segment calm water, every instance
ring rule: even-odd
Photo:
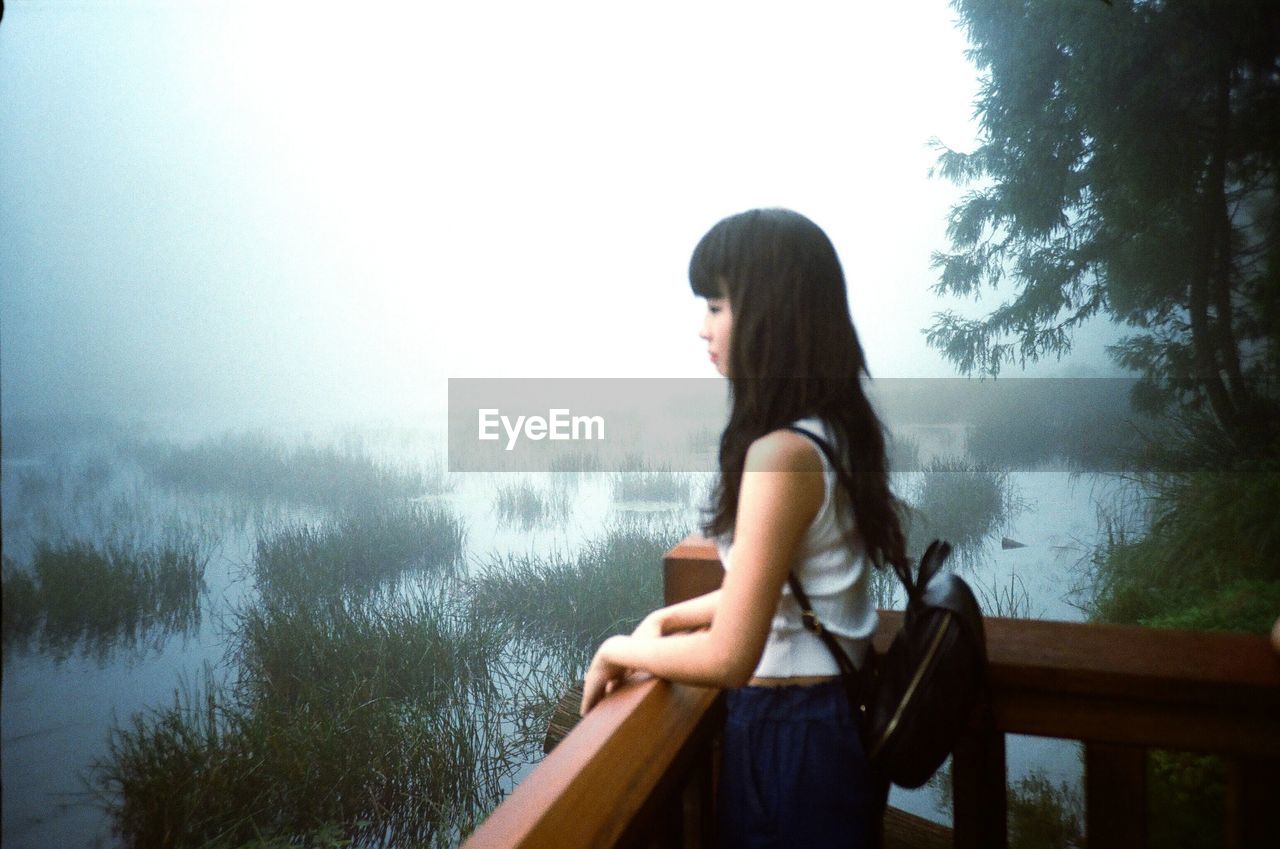
[[[230,498],[178,496],[154,488],[134,466],[118,461],[108,446],[89,446],[54,454],[6,459],[1,474],[5,555],[21,565],[29,561],[32,543],[63,531],[92,536],[124,523],[146,535],[159,534],[168,523],[182,522],[207,534],[209,559],[199,625],[186,634],[156,635],[142,646],[113,648],[101,656],[6,651],[3,675],[3,844],[9,849],[57,846],[116,846],[105,811],[89,789],[89,765],[106,754],[109,731],[140,710],[171,703],[180,681],[194,681],[207,664],[219,678],[228,674],[223,655],[228,637],[227,614],[253,589],[246,577],[257,532],[284,521],[320,517],[324,511],[270,506],[247,510]],[[1095,502],[1107,485],[1103,478],[1051,472],[1013,474],[1012,482],[1029,507],[1003,533],[1026,547],[1002,551],[996,534],[968,579],[993,594],[1012,586],[1035,618],[1082,620],[1068,590],[1077,583],[1077,565],[1096,533]],[[427,498],[449,506],[465,521],[467,562],[506,552],[571,552],[614,519],[626,515],[649,515],[693,529],[705,477],[697,477],[688,500],[675,503],[617,503],[607,477],[585,478],[569,488],[565,516],[524,528],[502,521],[494,509],[495,488],[513,479],[499,475],[454,475],[452,492]],[[1081,770],[1077,743],[1017,738],[1008,747],[1010,783],[1034,769],[1045,771],[1053,781],[1079,782]],[[429,464],[441,457],[441,446],[428,438],[360,438],[361,449],[378,459],[398,464]],[[933,788],[894,793],[891,803],[939,821],[945,819]],[[78,470],[92,457],[104,457],[113,469],[108,481],[93,493],[72,494]],[[55,478],[61,468],[64,485],[42,489],[32,481]],[[542,490],[566,485],[549,474],[536,480]],[[516,773],[517,781],[532,765],[532,759]]]

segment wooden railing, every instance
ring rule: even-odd
[[[1280,846],[1280,662],[1265,637],[1022,620],[986,619],[992,709],[975,722],[953,755],[954,846],[990,848],[1007,846],[1005,734],[1012,733],[1084,740],[1086,828],[1090,849],[1146,845],[1146,751],[1153,747],[1220,754],[1229,766],[1224,844],[1232,848]],[[464,848],[589,849],[620,846],[704,847],[712,845],[712,797],[716,732],[722,703],[716,691],[649,680],[630,683],[600,704],[531,773],[467,841]],[[722,572],[714,545],[691,536],[663,558],[666,603],[698,595],[719,586]],[[900,614],[882,610],[877,642],[882,650],[898,627]]]

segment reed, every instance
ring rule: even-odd
[[[96,454],[81,461],[75,468],[71,494],[72,500],[78,504],[94,500],[106,490],[115,475],[116,469],[104,455]]]
[[[159,442],[134,443],[127,450],[156,482],[180,491],[221,492],[256,499],[274,499],[329,508],[341,508],[365,502],[420,496],[429,492],[428,483],[420,471],[407,467],[394,467],[377,461],[359,449],[304,445],[292,447],[263,433],[242,433],[210,438],[188,447]],[[441,486],[442,475],[434,476],[435,486]]]
[[[263,533],[257,541],[252,573],[261,592],[302,597],[372,588],[411,569],[450,569],[459,562],[466,533],[461,520],[447,510],[418,503],[401,503],[377,509],[370,506],[313,524],[298,524]]]
[[[601,464],[598,453],[584,449],[572,449],[559,451],[552,455],[549,461],[549,470],[558,474],[576,476],[600,472]]]
[[[470,589],[474,610],[508,626],[515,633],[549,644],[581,651],[591,650],[608,635],[631,630],[643,615],[661,604],[661,563],[663,554],[678,542],[684,532],[669,524],[650,525],[635,520],[614,525],[602,535],[586,542],[577,554],[508,554],[481,564],[473,576]]]
[[[380,591],[340,598],[262,600],[241,611],[236,623],[235,681],[218,684],[207,671],[203,686],[177,690],[172,705],[138,714],[113,731],[108,756],[95,765],[96,785],[113,818],[117,833],[133,847],[285,845],[451,846],[492,809],[522,762],[504,735],[512,708],[493,685],[489,669],[505,638],[493,624],[452,601],[444,582],[426,582],[412,593]]]
[[[1114,471],[1132,467],[1141,452],[1143,430],[1150,430],[1156,423],[1132,404],[1132,381],[1125,379],[1075,379],[1013,380],[1003,392],[994,388],[968,410],[968,456],[977,462],[1010,470],[1057,466],[1079,471]]]
[[[565,488],[554,488],[550,491],[541,490],[530,482],[523,479],[513,484],[501,484],[496,490],[493,507],[501,523],[514,525],[526,530],[543,523],[558,522],[562,523],[569,515],[571,503],[570,493]]]
[[[923,552],[929,541],[936,537],[949,541],[954,549],[956,562],[962,566],[971,566],[982,556],[992,536],[1028,506],[1016,493],[1007,472],[990,466],[959,459],[935,458],[925,467],[914,490],[906,499],[911,508],[907,529],[909,552]]]
[[[42,503],[61,500],[66,486],[64,471],[60,466],[47,472],[39,470],[20,471],[18,475],[17,502],[29,509]]]
[[[422,705],[443,704],[456,688],[471,689],[485,685],[489,664],[502,647],[501,634],[492,624],[450,601],[441,581],[429,581],[408,587],[387,587],[370,593],[332,596],[267,598],[239,613],[236,658],[241,674],[254,691],[291,704],[323,697],[328,693],[353,692],[365,700],[412,698]]]
[[[3,634],[3,643],[6,654],[11,646],[24,646],[39,627],[42,613],[38,587],[30,574],[21,570],[11,558],[6,555],[3,559],[3,590],[0,596],[2,611],[0,618],[0,628]]]
[[[993,577],[987,584],[977,581],[972,582],[972,587],[981,610],[984,616],[1011,618],[1028,618],[1030,614],[1030,596],[1025,584],[1016,572],[1010,572],[1008,584],[1001,584]]]
[[[896,609],[905,604],[905,595],[900,581],[891,568],[880,569],[869,566],[869,585],[871,597],[876,608],[889,610]]]
[[[5,640],[25,648],[38,632],[37,647],[63,661],[79,648],[84,654],[104,659],[114,650],[139,648],[174,634],[191,634],[199,627],[205,570],[210,552],[208,540],[174,532],[152,545],[118,533],[100,547],[79,538],[60,542],[41,541],[36,544],[30,569],[20,571],[9,563],[4,580],[5,608]],[[11,608],[15,621],[8,622]]]
[[[616,472],[610,477],[614,500],[626,502],[685,502],[689,497],[692,485],[688,476],[665,470],[641,470]]]
[[[886,457],[888,468],[891,472],[914,472],[920,470],[921,466],[920,456],[921,452],[919,442],[904,434],[889,433],[886,440]]]

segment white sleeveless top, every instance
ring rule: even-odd
[[[856,551],[843,537],[842,530],[854,527],[852,505],[824,453],[815,445],[823,469],[825,488],[824,501],[801,542],[791,566],[823,626],[835,635],[855,663],[861,665],[878,619],[869,591],[870,563],[859,540],[855,537]],[[799,607],[788,585],[784,584],[763,653],[752,677],[787,677],[839,675],[839,669],[827,648],[816,635],[804,629]],[[835,448],[834,434],[820,418],[808,417],[793,424],[819,435]],[[715,540],[725,570],[732,568],[731,532]]]

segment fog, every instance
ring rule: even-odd
[[[931,295],[930,252],[944,247],[945,213],[963,189],[929,176],[932,137],[961,150],[974,145],[973,101],[979,82],[944,1],[902,4],[797,3],[491,4],[10,3],[0,29],[0,387],[5,417],[71,413],[134,419],[198,419],[210,424],[435,416],[443,410],[447,377],[711,376],[697,329],[701,308],[684,279],[688,255],[699,236],[720,217],[752,206],[781,205],[804,211],[832,235],[848,273],[852,311],[875,377],[946,376],[955,373],[923,340],[933,313],[948,306],[976,316],[997,301],[955,304]],[[1114,332],[1099,323],[1080,333],[1070,362],[1043,364],[1027,374],[1114,374],[1101,349]]]

